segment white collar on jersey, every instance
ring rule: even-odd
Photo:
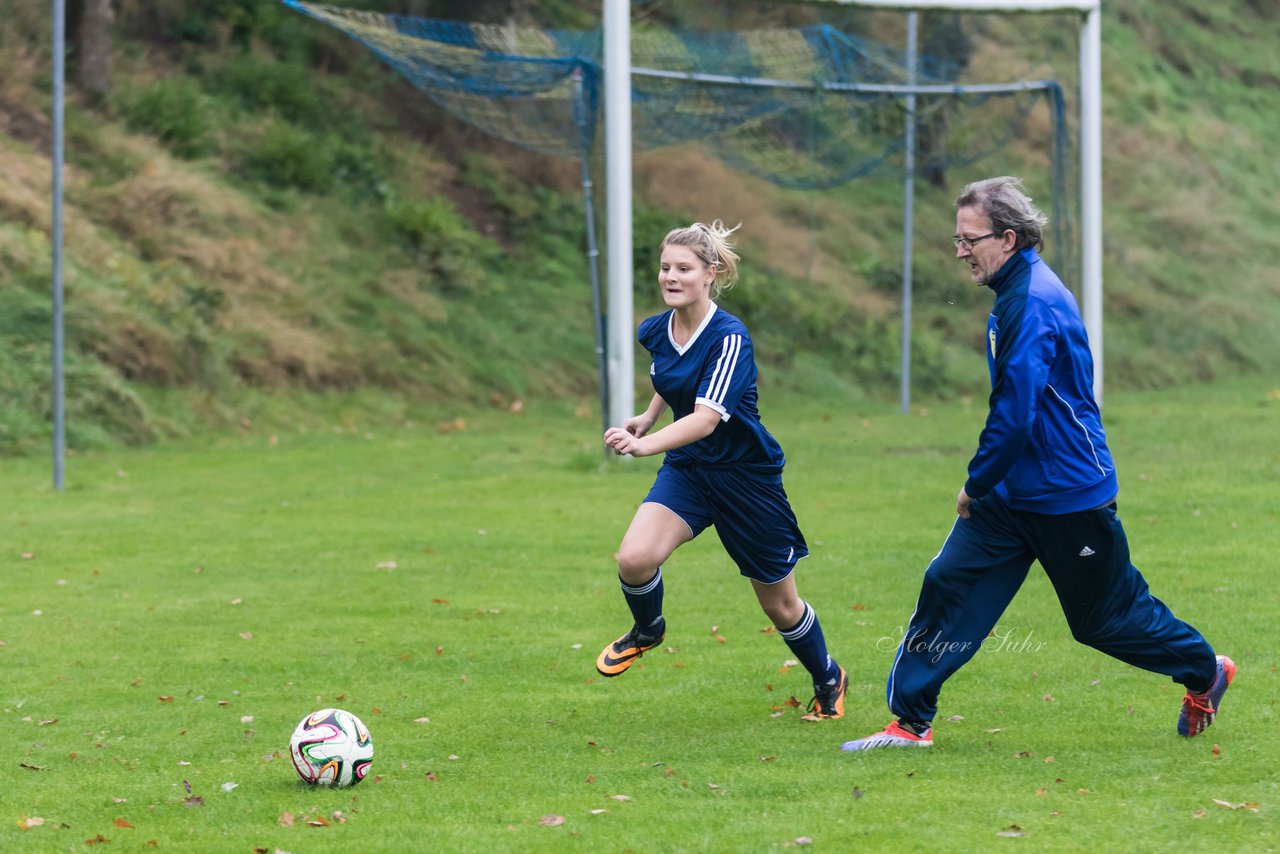
[[[670,343],[679,355],[683,355],[695,343],[719,308],[712,300],[709,310],[704,317],[698,327],[683,346],[676,343],[673,330],[675,311],[671,311],[668,321],[668,335]]]

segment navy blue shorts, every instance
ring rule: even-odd
[[[798,560],[808,555],[808,549],[782,484],[781,473],[754,473],[740,469],[713,469],[694,467],[676,467],[663,463],[645,501],[666,507],[679,516],[690,528],[692,537],[696,537],[708,526],[714,526],[723,545],[743,576],[768,584],[779,582],[792,572]]]

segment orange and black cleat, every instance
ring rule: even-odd
[[[847,687],[847,674],[843,667],[838,666],[839,674],[835,682],[830,685],[823,685],[815,684],[815,694],[808,706],[806,714],[802,716],[802,720],[813,722],[829,719],[833,720],[842,718],[844,713],[844,697]]]
[[[643,635],[638,626],[634,626],[623,636],[603,649],[596,662],[597,671],[607,677],[617,676],[629,668],[634,660],[640,657],[645,652],[660,644],[665,636],[665,624],[663,623],[656,636]]]

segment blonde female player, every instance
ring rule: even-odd
[[[815,694],[804,720],[842,718],[847,679],[845,671],[830,657],[816,613],[797,593],[793,569],[809,552],[781,482],[785,456],[776,439],[762,426],[757,408],[756,369],[751,338],[745,325],[712,300],[735,281],[738,258],[729,239],[733,231],[718,221],[672,230],[662,242],[658,284],[668,311],[643,321],[637,338],[653,358],[650,373],[655,393],[646,411],[605,432],[603,442],[617,453],[639,457],[666,453],[654,483],[623,538],[618,555],[619,579],[634,621],[631,630],[600,652],[596,667],[609,678],[625,672],[636,658],[659,644],[665,636],[662,565],[678,547],[713,525],[730,558],[750,581],[761,607],[812,678]],[[674,421],[656,432],[649,433],[668,406]]]

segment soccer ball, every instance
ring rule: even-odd
[[[304,782],[322,786],[346,787],[356,784],[365,777],[372,763],[373,753],[372,739],[369,731],[358,717],[342,709],[325,708],[308,715],[298,725],[291,736],[290,751],[295,771]]]

